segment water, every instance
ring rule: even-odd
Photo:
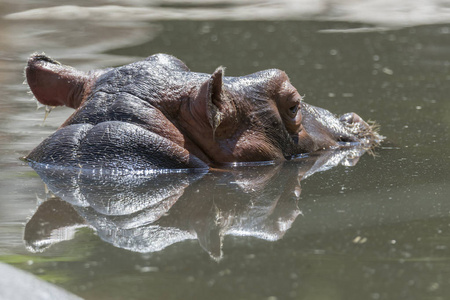
[[[380,10],[383,1],[369,1],[371,8],[336,2],[331,10],[324,10],[319,1],[309,3],[304,10],[255,6],[249,14],[246,6],[228,2],[182,5],[173,2],[155,7],[158,15],[149,18],[151,2],[114,3],[128,8],[104,7],[90,14],[84,9],[60,9],[58,13],[31,9],[58,6],[59,2],[16,2],[0,4],[0,260],[36,275],[86,299],[445,299],[449,293],[450,245],[449,187],[450,147],[449,133],[450,123],[450,25],[445,4],[404,4],[404,9]],[[306,101],[339,114],[353,110],[366,119],[376,120],[387,140],[373,157],[365,153],[353,167],[348,162],[322,172],[308,172],[315,160],[300,160],[283,165],[241,168],[230,173],[199,174],[192,180],[179,173],[176,182],[160,175],[122,185],[101,181],[81,184],[85,202],[68,204],[52,196],[37,173],[19,159],[55,130],[71,113],[71,109],[57,108],[44,120],[44,109],[37,110],[23,82],[23,69],[29,53],[44,52],[58,60],[84,70],[124,64],[158,52],[170,53],[183,60],[192,70],[211,73],[219,65],[226,66],[226,75],[235,76],[275,67],[285,70]],[[76,185],[68,176],[67,185],[59,185],[60,196]],[[173,230],[167,235],[150,235],[164,227]],[[93,6],[88,2],[79,1],[81,7]],[[158,204],[159,210],[145,208]]]

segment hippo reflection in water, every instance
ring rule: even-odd
[[[267,70],[240,77],[224,77],[224,68],[220,67],[211,75],[191,72],[184,63],[174,57],[163,54],[153,55],[142,61],[116,68],[92,71],[85,73],[63,65],[44,55],[35,54],[29,59],[26,71],[27,80],[32,92],[40,103],[50,106],[64,105],[77,109],[55,133],[46,139],[27,156],[28,162],[67,167],[97,169],[110,168],[128,170],[210,168],[236,162],[282,161],[303,153],[309,153],[323,149],[335,149],[343,147],[360,146],[367,149],[379,143],[382,138],[355,113],[348,113],[338,118],[328,111],[305,103],[284,72],[276,69]]]
[[[26,225],[24,239],[30,251],[37,252],[43,251],[55,243],[74,238],[76,230],[80,227],[88,227],[94,230],[101,239],[118,247],[135,252],[148,253],[159,251],[173,244],[187,240],[197,239],[202,248],[215,260],[222,258],[222,244],[225,236],[250,236],[269,241],[276,241],[282,238],[301,212],[302,206],[300,181],[319,171],[324,171],[339,164],[350,166],[356,164],[364,149],[349,148],[329,151],[282,163],[262,166],[243,166],[205,172],[154,173],[143,176],[127,175],[95,174],[87,170],[71,168],[61,168],[38,164],[34,165],[35,169],[47,186],[51,193],[48,199],[41,203]]]

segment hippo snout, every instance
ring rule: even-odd
[[[351,133],[355,135],[363,146],[370,147],[376,146],[380,144],[384,138],[378,132],[378,126],[374,123],[370,124],[365,121],[357,114],[353,112],[351,112],[343,115],[338,119],[349,129]]]

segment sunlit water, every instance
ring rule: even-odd
[[[429,14],[430,6],[404,10],[410,14],[396,15],[401,22],[392,22],[375,8],[371,17],[361,18],[368,8],[344,6],[330,11],[311,6],[296,17],[278,10],[263,10],[265,18],[252,17],[241,5],[226,4],[158,6],[159,17],[141,17],[143,3],[133,2],[133,10],[101,9],[86,16],[86,10],[73,9],[76,19],[71,21],[69,15],[30,9],[60,5],[49,1],[45,4],[0,3],[0,260],[36,275],[86,299],[446,299],[450,292],[450,204],[449,199],[450,139],[450,23],[445,24],[445,4]],[[68,172],[58,182],[41,172],[42,180],[31,167],[19,160],[51,133],[71,114],[71,109],[55,108],[44,122],[45,110],[38,110],[23,82],[23,71],[28,55],[34,52],[43,52],[63,62],[84,70],[124,64],[158,52],[170,53],[181,59],[194,71],[211,72],[219,65],[226,66],[226,75],[242,75],[269,68],[284,69],[307,102],[340,114],[353,111],[378,123],[387,141],[371,155],[330,156],[320,161],[304,157],[283,165],[236,166],[226,173],[149,175],[141,179],[122,177],[116,179],[88,178]],[[125,14],[111,15],[115,11],[134,12],[135,20]],[[198,6],[209,14],[198,14]],[[93,6],[87,2],[79,6]]]

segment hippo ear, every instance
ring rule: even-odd
[[[208,108],[207,113],[209,121],[213,130],[213,139],[215,139],[215,131],[222,121],[224,115],[221,111],[223,104],[223,79],[224,69],[221,65],[214,72],[209,80],[208,89]]]
[[[30,57],[25,71],[28,84],[31,90],[39,102],[45,105],[54,106],[64,105],[69,107],[76,108],[81,104],[89,79],[87,74],[70,67],[63,65],[47,56],[38,54],[35,54]]]
[[[219,108],[221,107],[222,97],[223,84],[224,68],[220,65],[211,76],[208,82],[208,97],[211,104]]]
[[[197,108],[199,112],[203,111],[206,113],[206,117],[213,130],[213,139],[215,136],[215,131],[222,121],[224,115],[222,111],[224,105],[223,92],[223,84],[224,68],[220,65],[210,77],[209,79],[204,82],[200,88],[199,93],[197,97]]]

